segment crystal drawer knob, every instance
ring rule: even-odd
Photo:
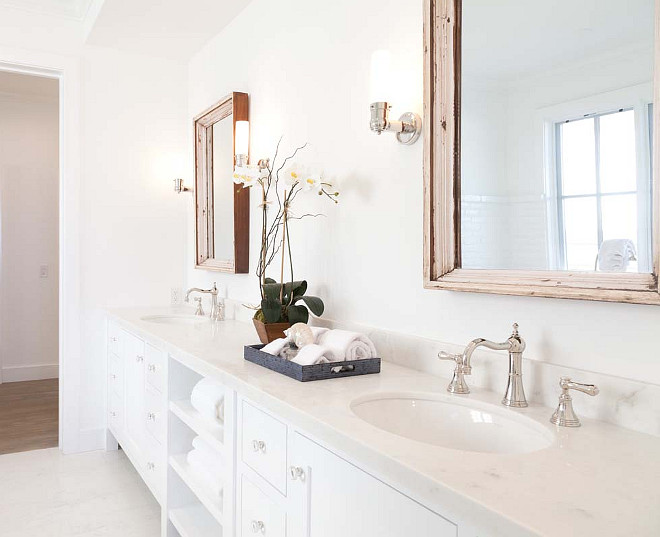
[[[144,360],[144,357],[140,355],[137,355],[136,358],[136,362],[140,363],[141,362]]]
[[[117,376],[114,374],[112,374],[111,377],[113,380],[116,380]]]
[[[254,452],[260,452],[265,453],[266,451],[266,445],[264,441],[257,440],[253,440],[252,444]]]
[[[295,481],[296,480],[304,481],[305,479],[305,474],[304,469],[298,466],[291,466],[289,470],[290,471],[291,479]]]
[[[116,417],[117,414],[115,413],[117,412],[111,411],[110,414],[112,417]]]
[[[155,372],[156,370],[156,366],[153,364],[149,364],[148,367],[148,371],[151,372]]]
[[[152,462],[148,462],[147,465],[147,469],[151,471],[153,471],[155,468],[155,464]]]
[[[113,337],[115,336],[111,337],[111,341],[113,342],[117,342],[117,337]]]
[[[265,534],[265,526],[263,522],[264,521],[260,521],[254,520],[251,522],[252,532],[256,534],[257,533]]]
[[[149,412],[147,415],[147,419],[151,421],[155,421],[156,417],[155,413]]]

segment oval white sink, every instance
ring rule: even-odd
[[[382,393],[358,398],[351,403],[351,410],[363,420],[385,431],[416,441],[452,449],[484,453],[515,454],[534,452],[550,447],[554,442],[554,435],[549,429],[531,419],[521,415],[510,409],[461,397],[447,395],[403,393]]]
[[[181,314],[170,314],[168,315],[150,315],[141,317],[141,320],[154,323],[161,324],[184,325],[194,325],[208,322],[208,318],[204,316],[200,316]]]

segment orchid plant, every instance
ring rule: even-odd
[[[261,301],[254,318],[266,323],[287,322],[293,324],[299,322],[308,323],[309,311],[318,316],[322,315],[324,308],[323,301],[317,297],[305,295],[307,284],[306,280],[295,281],[289,232],[290,221],[320,216],[321,215],[308,213],[297,215],[293,213],[291,209],[299,194],[312,192],[327,198],[336,204],[340,193],[318,171],[305,168],[293,162],[298,152],[304,149],[306,145],[299,147],[279,164],[278,160],[281,138],[271,163],[270,159],[261,159],[257,165],[237,166],[234,171],[233,181],[244,188],[259,186],[261,191],[262,237],[260,253],[256,274],[260,283]],[[266,276],[267,270],[280,253],[280,274],[279,282]],[[284,269],[289,264],[290,281],[284,282]]]

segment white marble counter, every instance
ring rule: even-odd
[[[356,417],[350,409],[350,402],[359,396],[382,391],[406,391],[444,394],[448,380],[385,362],[380,374],[318,382],[301,383],[243,360],[243,345],[259,342],[252,325],[236,321],[185,326],[174,326],[141,321],[141,316],[166,312],[150,309],[112,310],[109,315],[113,320],[173,355],[176,359],[203,374],[217,379],[264,406],[383,480],[459,524],[463,535],[497,536],[544,535],[595,537],[634,535],[638,537],[660,535],[660,438],[635,432],[598,421],[582,419],[583,426],[577,429],[555,428],[548,421],[553,409],[540,406],[511,410],[532,418],[556,433],[556,443],[548,449],[526,454],[502,455],[457,451],[415,442],[380,430]],[[502,394],[475,389],[469,397],[498,405]]]

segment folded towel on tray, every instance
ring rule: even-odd
[[[272,355],[278,356],[289,342],[289,338],[280,338],[271,342],[266,345],[261,349],[262,351]]]
[[[327,355],[329,349],[316,344],[309,344],[300,349],[296,355],[290,360],[301,365],[314,365],[329,362]]]
[[[194,387],[192,391],[190,400],[193,407],[204,417],[216,421],[223,421],[224,413],[224,394],[225,390],[223,386],[210,379],[205,378],[198,382]]]
[[[330,330],[320,335],[318,344],[327,349],[326,356],[330,362],[366,359],[376,357],[377,353],[375,347],[370,339],[366,336],[360,333],[342,330]]]

